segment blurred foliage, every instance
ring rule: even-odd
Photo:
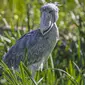
[[[53,2],[53,3],[57,1],[58,2],[62,5],[60,6],[59,7],[60,11],[59,12],[59,18],[57,22],[56,22],[59,28],[60,35],[60,39],[55,48],[52,54],[53,58],[53,63],[51,58],[48,61],[48,68],[52,68],[52,65],[54,65],[54,68],[61,68],[56,70],[55,71],[55,76],[52,71],[48,69],[47,71],[39,72],[37,72],[37,78],[34,79],[39,80],[43,75],[44,77],[44,78],[41,82],[40,81],[41,85],[85,85],[85,60],[84,62],[85,58],[85,0],[0,0],[0,39],[0,62],[2,58],[2,57],[8,50],[11,46],[15,44],[16,40],[17,40],[24,34],[31,30],[36,29],[39,27],[40,21],[40,8],[44,3]],[[51,83],[50,79],[51,80],[54,79]],[[11,82],[10,79],[7,81]],[[20,83],[22,83],[21,82],[17,81]],[[54,81],[55,83],[55,84],[53,83]],[[8,85],[10,84],[5,84]],[[65,69],[65,73],[64,71]],[[23,82],[25,81],[21,81]],[[64,70],[61,70],[62,69]],[[24,75],[25,77],[25,74]]]

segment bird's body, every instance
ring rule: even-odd
[[[15,45],[14,44],[3,58],[3,60],[10,68],[13,67],[16,69],[19,65],[20,61],[24,61],[23,62],[27,61],[27,65],[33,67],[31,68],[35,70],[39,68],[40,68],[41,64],[45,62],[43,61],[46,61],[49,55],[53,50],[59,38],[59,34],[57,26],[54,20],[54,22],[50,22],[53,24],[49,24],[49,23],[43,26],[42,25],[44,24],[43,19],[41,19],[41,24],[39,29],[32,31],[28,33],[23,36],[17,41]],[[45,29],[44,27],[46,27],[46,31]],[[42,23],[43,21],[43,24]]]

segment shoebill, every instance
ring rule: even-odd
[[[30,66],[28,67],[32,69],[31,70],[35,71],[41,68],[42,68],[43,64],[48,58],[49,54],[51,54],[59,38],[59,33],[58,28],[56,24],[56,22],[58,19],[58,13],[59,9],[58,8],[56,3],[56,5],[52,3],[49,3],[45,4],[45,5],[41,7],[40,12],[41,10],[41,15],[40,24],[39,28],[30,32],[29,32],[23,36],[18,40],[16,41],[15,45],[12,46],[9,50],[3,57],[3,61],[7,64],[9,68],[10,68],[14,67],[12,68],[17,69],[20,63],[20,61],[24,62],[26,61],[28,66]]]

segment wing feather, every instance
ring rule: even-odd
[[[38,33],[38,31],[36,30],[31,32],[30,32],[24,35],[17,41],[15,45],[13,45],[3,58],[3,61],[9,66],[7,67],[11,67],[14,66],[12,67],[17,68],[21,60],[22,60],[25,53],[25,49],[28,48],[32,47],[35,43],[36,43],[37,39],[35,39]],[[29,48],[29,50],[30,50],[30,49]]]

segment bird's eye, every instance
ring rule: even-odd
[[[50,13],[54,11],[52,11],[52,10],[48,12]]]

